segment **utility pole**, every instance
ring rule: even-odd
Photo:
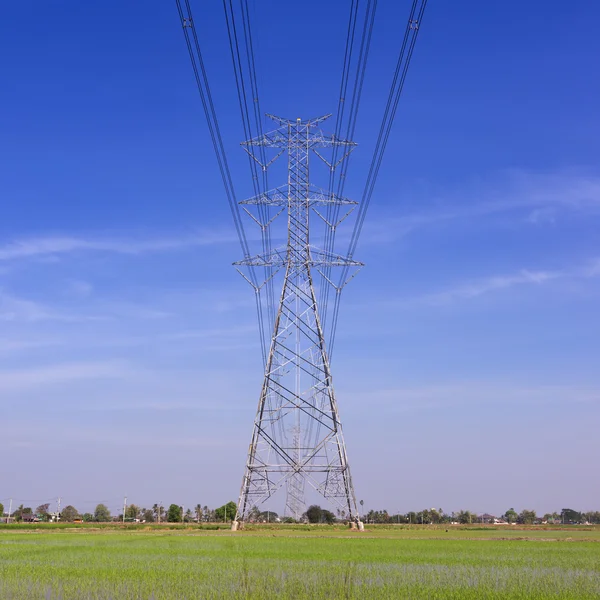
[[[61,497],[58,497],[57,500],[57,522],[60,521],[61,505]]]
[[[124,499],[123,512],[123,517],[122,521],[124,525],[125,522],[125,516],[127,505],[127,498],[125,495]]]
[[[265,272],[265,282],[257,286],[248,278],[256,293],[280,271],[285,274],[278,310],[273,315],[271,344],[265,366],[265,371],[233,528],[246,519],[252,507],[262,504],[281,488],[287,488],[286,514],[298,520],[305,510],[305,484],[309,485],[337,508],[344,509],[355,524],[361,526],[332,379],[323,326],[315,291],[314,278],[321,275],[323,286],[331,285],[338,294],[363,264],[350,258],[334,254],[332,248],[319,249],[311,243],[311,223],[319,217],[331,235],[357,204],[309,183],[309,157],[314,154],[329,166],[330,173],[348,156],[356,144],[322,132],[320,125],[328,116],[305,120],[289,120],[269,115],[278,125],[278,129],[242,143],[246,150],[257,161],[253,153],[255,147],[278,149],[280,155],[287,152],[287,184],[240,202],[246,211],[262,229],[267,228],[275,217],[267,222],[261,221],[260,212],[272,207],[287,214],[287,243],[285,248],[277,249],[233,263],[239,267]],[[337,287],[328,276],[331,267],[341,267],[352,275]],[[340,220],[324,217],[320,212],[338,214],[342,208],[344,215]],[[335,157],[339,150],[343,157],[329,161],[322,155],[329,149]],[[259,213],[258,219],[246,208],[253,206]]]
[[[11,522],[10,521],[11,514],[12,510],[12,498],[10,498],[9,503],[9,508],[7,520],[7,523]]]

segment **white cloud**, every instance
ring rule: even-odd
[[[581,266],[573,267],[561,270],[530,270],[524,269],[512,274],[499,275],[477,279],[441,291],[399,301],[400,304],[409,306],[425,304],[432,305],[443,305],[458,300],[475,298],[490,293],[509,289],[517,286],[536,285],[540,286],[553,281],[567,279],[588,279],[600,276],[600,258],[596,258]]]
[[[0,392],[4,393],[20,391],[44,387],[51,385],[81,380],[115,378],[123,377],[127,371],[122,364],[114,362],[70,362],[65,363],[29,368],[6,370],[0,370]]]
[[[131,255],[139,255],[149,253],[182,250],[193,247],[233,242],[237,239],[228,231],[226,232],[212,232],[193,235],[174,237],[138,238],[112,238],[64,236],[45,236],[34,238],[27,238],[10,242],[0,247],[0,261],[6,261],[29,258],[46,258],[75,252],[92,251]]]
[[[481,279],[440,292],[429,295],[422,298],[425,302],[432,304],[444,304],[460,298],[466,299],[476,297],[490,292],[507,289],[519,285],[539,285],[549,281],[564,277],[567,274],[557,271],[533,271],[523,270],[516,274],[500,276],[495,276]]]
[[[92,293],[93,289],[93,285],[87,281],[79,280],[71,280],[67,282],[66,289],[67,294],[74,297],[79,298],[84,298],[89,297]]]
[[[103,317],[88,315],[77,315],[70,313],[56,311],[43,304],[27,299],[17,297],[0,291],[0,321],[25,321],[29,322],[48,321],[79,322],[97,320],[102,320]]]
[[[441,193],[429,192],[425,202],[436,207],[399,217],[389,216],[379,221],[367,222],[363,239],[364,243],[391,242],[416,230],[453,221],[466,221],[508,213],[517,213],[517,220],[539,225],[556,222],[561,214],[569,212],[590,215],[600,215],[600,177],[569,171],[550,174],[538,174],[515,170],[510,172],[500,181],[477,182],[470,185],[462,185],[460,190],[452,190]]]
[[[344,402],[360,405],[366,401],[373,406],[381,406],[382,410],[392,409],[398,412],[408,412],[465,406],[488,406],[506,409],[510,406],[513,411],[515,406],[550,406],[581,404],[596,406],[600,403],[600,388],[596,386],[535,384],[523,385],[516,383],[512,384],[501,381],[467,381],[430,385],[403,387],[362,392],[340,390],[340,397],[344,397]]]
[[[554,224],[556,221],[557,212],[555,208],[551,207],[545,207],[543,208],[534,209],[529,215],[526,220],[531,223],[537,225],[543,225],[547,223]]]
[[[17,339],[0,338],[0,354],[13,354],[17,352],[46,348],[53,346],[60,345],[64,342],[54,338],[42,339],[25,339],[21,337]]]
[[[74,426],[67,425],[60,428],[59,434],[56,425],[49,428],[46,424],[31,420],[27,424],[20,420],[6,420],[10,425],[3,439],[3,447],[16,448],[29,448],[42,447],[47,448],[52,445],[77,444],[78,447],[86,447],[90,444],[115,445],[138,448],[195,448],[228,447],[236,439],[223,434],[215,435],[176,435],[162,430],[160,426],[153,426],[152,435],[148,435],[147,429],[143,431],[135,431],[135,425],[119,422],[110,427],[80,421]]]
[[[249,334],[254,334],[258,337],[258,325],[239,325],[241,326],[216,329],[212,328],[204,329],[189,329],[167,334],[161,337],[164,339],[174,340],[197,339],[225,339],[230,340],[245,337]]]

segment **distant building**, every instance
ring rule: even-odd
[[[36,515],[32,513],[23,513],[22,516],[22,522],[27,523],[40,522],[40,518]]]

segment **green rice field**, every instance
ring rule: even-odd
[[[382,598],[473,599],[494,598],[527,599],[566,598],[573,599],[600,598],[600,529],[586,528],[543,529],[443,528],[369,528],[363,533],[328,526],[264,527],[233,533],[226,530],[176,529],[141,527],[122,530],[111,528],[62,528],[9,526],[0,529],[0,599],[5,600],[30,599],[157,600],[231,598],[298,598],[323,599],[346,598]]]

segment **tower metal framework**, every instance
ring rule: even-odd
[[[248,519],[250,512],[285,487],[287,494],[285,515],[299,519],[305,510],[305,492],[307,483],[352,520],[359,524],[359,516],[334,389],[314,280],[318,276],[321,285],[334,285],[328,275],[332,267],[343,267],[351,272],[350,280],[362,263],[336,254],[330,249],[317,247],[311,243],[311,219],[318,215],[331,229],[340,223],[331,223],[320,214],[324,209],[347,209],[345,217],[357,203],[311,185],[309,174],[309,157],[315,153],[332,171],[353,151],[354,143],[323,132],[319,125],[330,115],[308,120],[289,120],[269,115],[279,125],[275,130],[244,142],[244,147],[255,161],[254,149],[273,148],[280,150],[269,165],[260,163],[264,171],[278,157],[287,152],[287,184],[241,202],[242,206],[273,207],[287,214],[287,242],[284,246],[234,263],[237,267],[264,270],[264,286],[279,270],[284,273],[282,291],[272,325],[272,336],[240,493],[235,525]],[[334,158],[329,162],[324,157],[327,148],[332,150]],[[270,222],[258,224],[264,229]],[[252,283],[258,293],[261,286]]]

